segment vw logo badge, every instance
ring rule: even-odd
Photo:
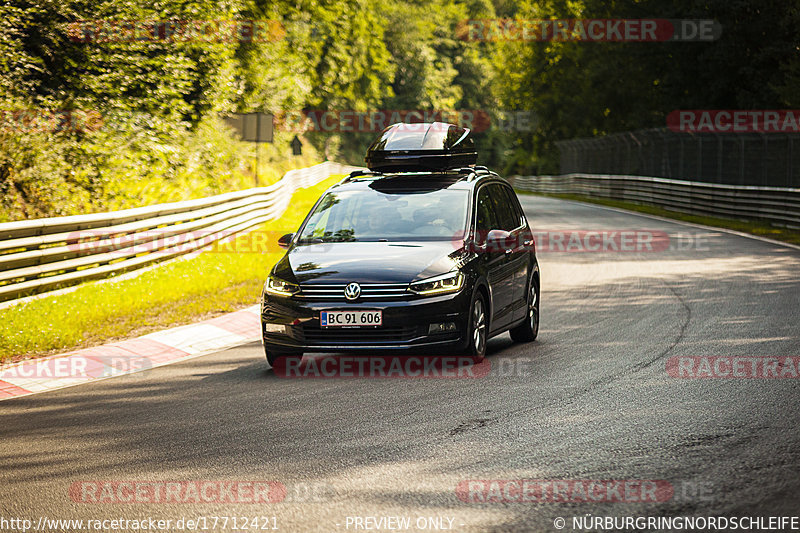
[[[361,288],[359,284],[355,282],[350,282],[345,288],[344,293],[346,300],[355,300],[360,296],[361,292]]]

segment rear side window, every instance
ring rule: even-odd
[[[527,222],[518,200],[515,193],[512,189],[506,187],[502,187],[508,196],[509,203],[511,207],[516,218],[516,227],[524,226]]]
[[[512,231],[520,226],[520,221],[515,203],[511,201],[507,188],[499,184],[492,184],[485,188],[489,190],[497,220],[497,225],[495,229],[501,229],[507,231]]]

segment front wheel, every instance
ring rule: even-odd
[[[538,277],[532,277],[530,285],[530,289],[528,297],[528,317],[523,323],[510,330],[510,337],[516,342],[529,342],[534,340],[538,337],[539,323],[539,300],[540,290]]]
[[[463,355],[471,357],[476,364],[485,358],[488,333],[488,321],[484,296],[481,292],[476,292],[470,307],[468,335],[468,345]]]

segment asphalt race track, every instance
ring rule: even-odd
[[[0,499],[3,517],[66,519],[195,519],[199,517],[267,517],[282,531],[344,531],[389,530],[388,517],[409,517],[412,531],[435,531],[437,526],[459,531],[557,531],[553,520],[566,518],[565,531],[573,531],[572,516],[771,516],[799,514],[800,496],[800,381],[787,374],[783,379],[742,377],[741,357],[800,357],[800,251],[768,242],[572,202],[523,195],[522,199],[531,225],[548,236],[538,250],[542,276],[542,326],[536,343],[515,345],[506,334],[489,341],[489,375],[471,379],[288,379],[276,377],[265,360],[260,344],[252,344],[141,373],[0,403]],[[279,503],[87,503],[74,493],[78,482],[276,481],[288,491]],[[601,240],[576,242],[566,252],[569,236],[572,231],[641,230],[657,237],[652,251],[586,250]],[[728,376],[696,379],[670,375],[667,362],[679,357],[723,357]],[[589,498],[573,492],[582,480],[614,480],[626,483]],[[561,487],[534,501],[519,501],[520,488],[511,481],[538,480],[538,486]],[[658,497],[638,489],[658,484]]]

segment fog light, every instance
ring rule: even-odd
[[[285,334],[286,330],[285,326],[280,324],[264,323],[264,331],[270,333],[276,333]]]
[[[444,333],[456,331],[456,324],[453,322],[447,322],[445,323],[434,323],[430,324],[428,333],[431,334]]]

